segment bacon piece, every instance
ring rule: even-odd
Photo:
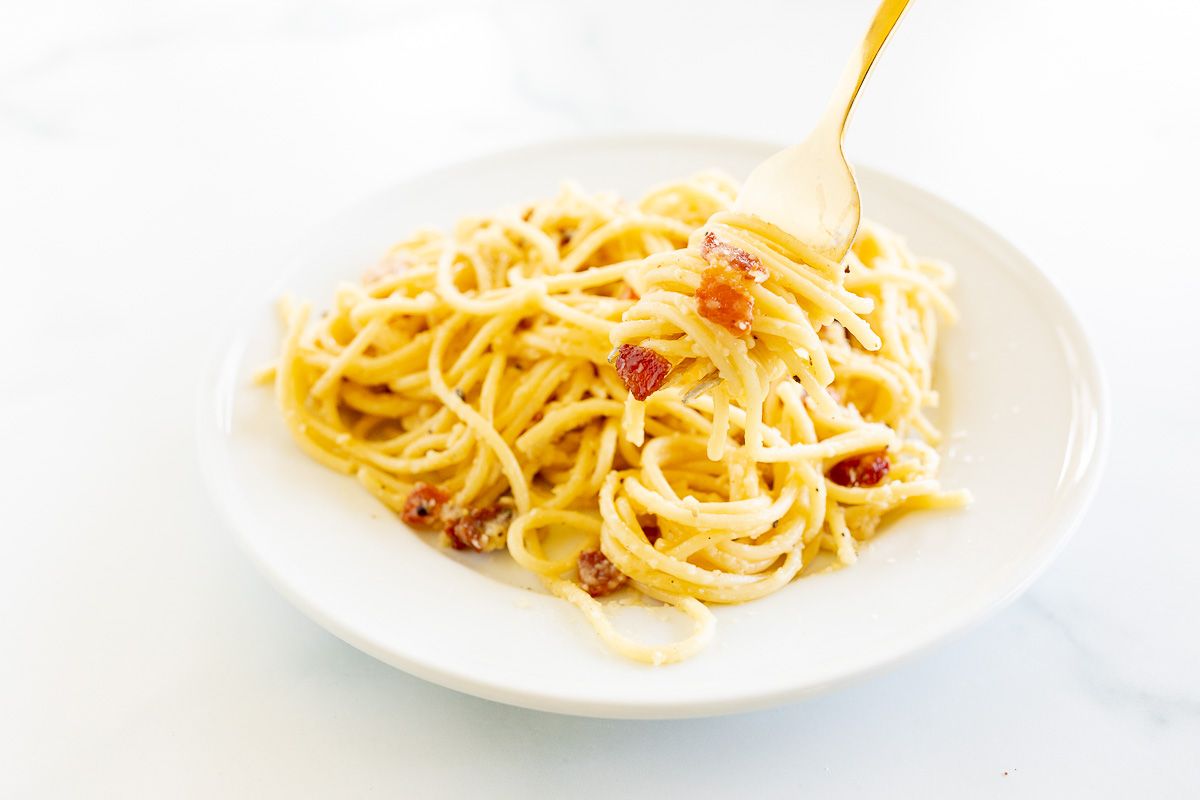
[[[402,520],[406,523],[413,526],[430,528],[434,527],[441,522],[442,514],[450,498],[448,493],[436,486],[420,482],[415,485],[413,490],[406,499],[401,515]]]
[[[736,335],[744,335],[750,331],[753,319],[754,302],[745,282],[735,270],[719,267],[710,267],[702,273],[700,285],[696,293],[698,311],[701,316],[727,329]]]
[[[614,366],[619,376],[626,387],[637,400],[643,401],[662,386],[671,368],[670,362],[658,353],[638,345],[622,344],[618,348]]]
[[[498,506],[490,506],[485,508],[466,510],[449,516],[444,529],[449,545],[455,549],[472,549],[478,552],[484,552],[497,549],[504,545],[508,526],[512,518],[512,510]]]
[[[649,543],[653,546],[661,537],[661,531],[659,527],[655,525],[648,524],[641,527]]]
[[[709,231],[705,233],[701,249],[701,253],[711,266],[735,269],[748,279],[758,283],[764,282],[769,276],[769,272],[758,257],[719,239],[713,232]]]
[[[828,472],[829,479],[839,485],[849,487],[876,486],[884,480],[889,473],[890,465],[886,449],[855,455],[838,462]]]
[[[465,508],[450,502],[450,494],[439,487],[421,482],[417,483],[406,499],[401,515],[403,521],[415,527],[430,528],[441,526],[446,537],[446,543],[455,549],[471,549],[482,552],[496,549],[504,545],[508,526],[513,514],[510,509],[497,506],[491,506],[480,509]]]
[[[598,597],[609,594],[619,588],[627,579],[605,555],[598,550],[582,551],[578,558],[578,570],[581,586],[591,597]]]

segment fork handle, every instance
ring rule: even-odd
[[[857,96],[876,58],[909,5],[909,0],[882,0],[867,32],[846,67],[819,126],[826,129],[827,133],[834,134],[839,145]]]

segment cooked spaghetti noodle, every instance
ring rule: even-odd
[[[462,221],[450,234],[425,230],[400,243],[360,281],[339,286],[330,311],[311,320],[307,304],[282,303],[288,333],[273,378],[283,418],[302,449],[322,464],[353,476],[410,524],[441,529],[446,544],[482,551],[505,548],[517,563],[541,576],[549,590],[579,607],[608,646],[632,659],[658,664],[681,660],[700,650],[713,636],[714,618],[706,603],[741,603],[774,592],[823,563],[847,566],[887,512],[900,508],[960,506],[967,496],[938,486],[937,431],[923,413],[938,400],[930,384],[938,321],[953,319],[948,266],[914,257],[894,234],[865,223],[845,261],[832,263],[772,226],[728,211],[737,189],[721,175],[705,174],[652,191],[636,205],[568,186],[549,201]],[[617,632],[598,597],[626,585],[687,615],[692,634],[670,645],[642,644]],[[550,555],[555,536],[576,542],[567,554]]]

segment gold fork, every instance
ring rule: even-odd
[[[773,224],[836,261],[844,258],[857,231],[861,215],[861,202],[854,174],[843,153],[843,135],[854,103],[872,65],[909,4],[909,0],[883,0],[865,36],[844,71],[839,85],[819,122],[805,140],[776,154],[759,165],[748,177],[735,202],[734,209],[758,217]]]
[[[861,201],[854,174],[842,151],[844,131],[858,94],[874,62],[909,4],[909,0],[883,0],[877,10],[870,27],[844,71],[836,91],[820,120],[805,140],[774,155],[756,167],[744,184],[734,204],[735,210],[756,216],[780,228],[834,261],[840,261],[848,251],[857,232],[861,217]],[[695,383],[684,395],[685,403],[718,385],[720,379],[715,369]]]

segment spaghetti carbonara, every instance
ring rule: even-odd
[[[461,221],[452,232],[422,231],[398,244],[359,281],[338,287],[330,310],[313,320],[307,303],[282,302],[287,332],[278,364],[269,371],[284,419],[300,448],[324,465],[352,476],[413,527],[437,530],[446,546],[483,552],[502,549],[584,613],[603,641],[625,657],[656,664],[680,661],[706,646],[716,622],[707,604],[746,602],[778,590],[803,573],[855,562],[857,549],[892,509],[960,506],[967,495],[939,488],[936,430],[923,413],[937,402],[930,374],[939,321],[953,320],[948,266],[913,256],[893,233],[865,223],[845,260],[832,263],[769,224],[729,211],[737,189],[727,177],[709,173],[653,190],[636,204],[566,186],[554,199]],[[691,634],[666,646],[635,641],[616,630],[599,597],[628,589],[675,607],[691,621]]]

